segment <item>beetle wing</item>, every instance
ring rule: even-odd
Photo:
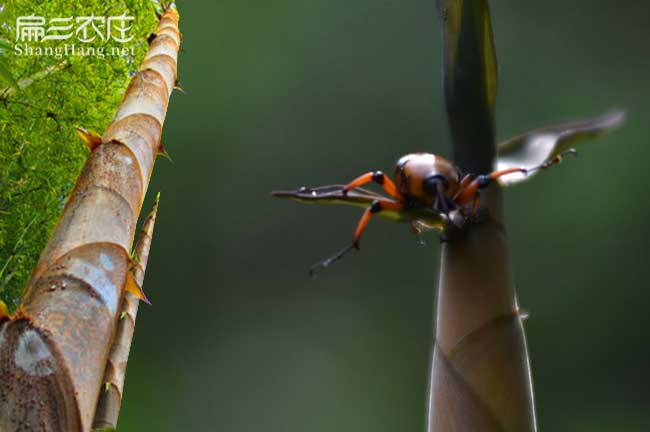
[[[500,170],[517,167],[529,169],[540,165],[579,143],[586,140],[595,138],[621,125],[625,117],[625,112],[616,110],[595,118],[539,128],[514,137],[498,144],[498,154],[496,170]],[[508,186],[522,182],[529,179],[540,171],[536,170],[527,174],[515,173],[500,177],[499,182],[504,186]]]

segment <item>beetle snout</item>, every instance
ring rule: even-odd
[[[448,179],[444,176],[440,174],[434,174],[428,176],[424,178],[423,183],[423,191],[430,195],[434,195],[438,193],[440,186],[446,191],[449,185]]]

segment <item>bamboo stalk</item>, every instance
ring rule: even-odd
[[[492,185],[482,196],[482,204],[488,210],[484,223],[470,224],[447,239],[442,245],[437,303],[436,341],[432,360],[428,430],[433,432],[500,431],[523,432],[536,430],[535,415],[526,342],[513,284],[503,216],[502,194],[498,185]],[[439,0],[444,42],[444,86],[453,145],[455,163],[465,171],[479,174],[491,171],[496,157],[494,118],[497,72],[489,10],[487,0]]]
[[[437,308],[436,335],[431,378],[429,424],[429,431],[512,431],[523,432],[536,430],[532,386],[525,337],[514,290],[505,230],[502,224],[502,206],[500,190],[493,188],[486,198],[490,215],[487,221],[466,229],[442,245]]]
[[[0,431],[37,427],[51,431],[90,431],[111,345],[117,326],[125,291],[139,293],[131,269],[132,264],[130,254],[137,220],[156,156],[163,153],[160,138],[169,98],[176,81],[176,62],[180,41],[178,14],[173,3],[161,17],[140,70],[133,77],[112,122],[103,135],[101,144],[93,149],[71,194],[53,234],[43,252],[23,295],[19,309],[11,319],[0,324]]]
[[[107,428],[117,428],[117,424],[121,406],[128,360],[134,333],[139,304],[139,299],[127,291],[124,296],[122,311],[115,336],[109,356],[104,377],[104,390],[100,393],[92,429]],[[134,251],[134,259],[132,271],[137,282],[141,287],[144,280],[159,202],[159,195],[158,195],[152,209],[146,219],[140,233],[139,239]]]

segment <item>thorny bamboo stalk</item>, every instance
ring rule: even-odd
[[[497,185],[493,185],[483,194],[482,203],[488,209],[485,222],[468,226],[456,235],[452,236],[442,245],[437,305],[436,340],[432,363],[428,430],[432,432],[460,432],[475,431],[524,432],[536,430],[534,407],[526,342],[515,294],[503,217],[502,193]],[[483,173],[492,170],[496,156],[494,129],[494,107],[497,73],[489,10],[487,0],[439,0],[444,42],[444,87],[456,164],[467,172]]]
[[[124,296],[120,318],[109,356],[104,377],[104,388],[100,394],[93,424],[93,429],[104,428],[116,428],[122,400],[128,360],[134,333],[139,304],[139,299],[127,291]],[[134,251],[134,259],[131,270],[137,283],[142,286],[144,280],[158,207],[159,199],[158,195],[152,209],[147,217],[140,232],[139,239]]]
[[[153,39],[140,69],[133,77],[111,124],[91,153],[67,202],[57,226],[39,261],[25,290],[17,314],[0,324],[0,430],[38,429],[52,431],[90,431],[111,345],[119,318],[125,291],[137,293],[137,284],[130,269],[132,261],[130,254],[137,220],[156,156],[162,152],[160,138],[169,98],[176,81],[176,62],[180,41],[177,12],[173,3],[160,19]]]

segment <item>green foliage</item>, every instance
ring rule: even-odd
[[[13,310],[43,247],[47,241],[89,151],[75,134],[75,126],[81,126],[101,133],[108,125],[132,74],[136,71],[146,51],[146,38],[156,26],[155,4],[149,0],[108,1],[90,0],[75,3],[62,0],[11,0],[0,7],[0,51],[0,158],[0,296]],[[134,47],[134,55],[118,56],[32,56],[18,55],[14,50],[16,38],[16,17],[35,14],[46,19],[85,16],[116,16],[124,14],[135,17],[130,33],[135,37],[129,42],[95,41],[88,45],[99,47]],[[76,40],[39,41],[38,46],[55,48]]]

